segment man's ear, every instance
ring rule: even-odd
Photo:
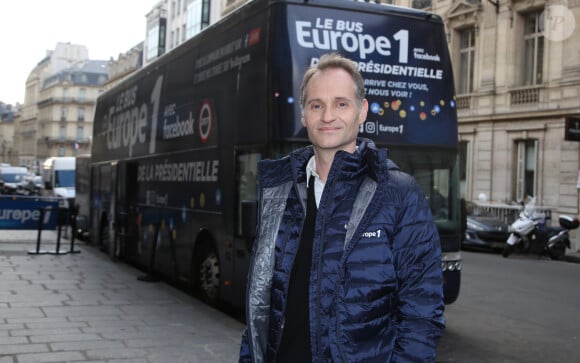
[[[368,109],[368,100],[366,99],[364,99],[361,105],[361,110],[359,114],[359,118],[358,121],[359,125],[363,123],[367,119]]]

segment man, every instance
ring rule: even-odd
[[[440,242],[427,201],[418,184],[388,159],[386,150],[378,150],[370,140],[357,139],[359,125],[365,121],[368,109],[363,80],[354,62],[333,53],[321,57],[318,64],[305,72],[301,90],[302,121],[312,145],[294,152],[279,160],[261,162],[259,170],[260,189],[259,222],[249,277],[247,300],[247,327],[242,340],[239,362],[435,362],[437,342],[444,328]]]

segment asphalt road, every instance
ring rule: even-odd
[[[498,254],[471,252],[463,252],[462,286],[458,301],[446,307],[447,328],[439,344],[437,363],[464,362],[473,363],[490,362],[499,363],[516,362],[537,363],[556,362],[580,362],[580,264],[576,263],[554,261],[533,256],[513,256],[505,259]]]

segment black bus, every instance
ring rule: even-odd
[[[294,148],[308,144],[307,135],[300,122],[299,88],[303,72],[324,53],[336,51],[356,61],[365,78],[370,110],[367,121],[361,126],[360,134],[389,149],[390,157],[418,180],[430,200],[442,242],[446,303],[454,302],[459,292],[461,259],[462,217],[459,198],[457,162],[457,123],[452,72],[442,20],[435,14],[399,7],[342,0],[255,0],[248,3],[100,96],[96,107],[91,163],[91,240],[112,255],[172,280],[188,284],[209,303],[226,303],[235,307],[243,307],[257,199],[256,168],[258,160],[282,156]]]

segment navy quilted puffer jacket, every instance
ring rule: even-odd
[[[340,151],[335,156],[319,206],[315,229],[309,291],[311,343],[313,362],[435,362],[437,342],[444,329],[444,317],[440,241],[428,204],[421,189],[412,177],[401,171],[388,159],[386,150],[376,149],[370,140],[360,139],[356,153]],[[259,223],[249,275],[247,298],[247,327],[242,339],[240,362],[273,362],[284,327],[284,313],[290,273],[296,254],[306,208],[306,164],[314,152],[310,145],[278,160],[265,160],[260,163],[260,186]]]

